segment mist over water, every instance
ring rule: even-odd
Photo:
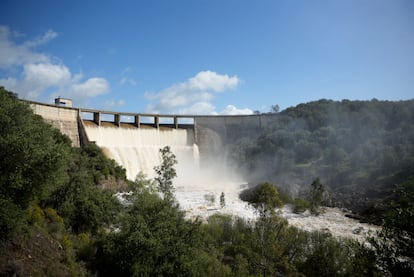
[[[139,172],[144,172],[149,179],[155,177],[154,167],[159,165],[161,161],[159,150],[168,145],[176,156],[178,162],[176,166],[177,178],[173,180],[175,189],[175,194],[180,206],[186,213],[189,218],[201,217],[205,218],[217,212],[235,215],[248,219],[256,218],[253,208],[239,198],[239,193],[248,186],[242,178],[242,175],[227,163],[225,151],[215,151],[214,155],[206,158],[200,157],[199,149],[194,140],[194,130],[190,129],[122,128],[124,127],[94,126],[85,125],[85,129],[90,141],[95,141],[111,159],[112,158],[126,169],[128,179],[133,180]],[[329,229],[334,235],[359,237],[364,234],[353,235],[351,231],[362,227],[366,231],[372,229],[367,225],[363,226],[354,220],[349,219],[338,209],[331,209],[326,213],[318,217],[294,214],[291,210],[284,208],[280,212],[291,224],[306,230],[320,230]],[[225,199],[225,207],[220,206],[220,197],[223,192]]]
[[[244,202],[239,199],[239,193],[245,186],[240,174],[227,164],[224,152],[220,155],[211,156],[201,161],[198,147],[194,140],[194,129],[186,129],[126,128],[111,126],[95,126],[85,125],[89,141],[94,141],[102,148],[106,155],[113,159],[126,169],[128,179],[133,180],[139,172],[144,172],[149,179],[155,177],[154,167],[159,165],[161,161],[159,150],[168,145],[176,156],[178,163],[175,167],[177,171],[177,178],[173,180],[177,199],[183,209],[187,211],[190,217],[199,215],[205,217],[219,209],[225,212],[237,214],[249,218],[254,217],[253,212]],[[225,196],[226,208],[220,208],[220,196],[222,192]]]

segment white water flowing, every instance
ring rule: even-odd
[[[181,172],[184,166],[198,167],[198,147],[194,144],[193,137],[193,130],[179,129],[171,129],[165,130],[153,128],[128,128],[85,126],[86,132],[90,141],[95,141],[97,145],[101,147],[105,153],[107,155],[125,168],[127,172],[127,178],[133,181],[139,172],[143,172],[150,178],[155,176],[154,167],[160,164],[160,157],[159,150],[165,146],[170,146],[178,161],[177,171],[178,177],[186,172]]]

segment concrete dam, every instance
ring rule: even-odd
[[[198,179],[202,168],[206,179],[215,176],[218,180],[230,171],[226,166],[225,146],[243,137],[253,137],[258,135],[261,129],[268,125],[275,116],[271,114],[228,116],[163,115],[126,113],[67,107],[34,102],[29,102],[34,112],[59,129],[72,140],[72,145],[78,147],[92,142],[100,146],[108,157],[113,159],[127,170],[127,177],[133,180],[140,171],[150,177],[154,176],[154,166],[160,164],[159,149],[165,146],[170,146],[178,161],[177,170],[178,177],[187,180],[180,183],[192,182],[196,171]]]

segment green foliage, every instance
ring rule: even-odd
[[[14,234],[18,233],[20,228],[24,223],[22,219],[24,214],[23,210],[9,199],[4,199],[3,196],[0,199],[0,232],[3,236],[0,236],[0,247],[4,243],[8,241]]]
[[[96,249],[96,248],[94,244],[90,235],[86,233],[79,233],[76,239],[77,250],[76,254],[77,258],[83,261],[90,262],[92,261],[95,255]]]
[[[99,147],[94,144],[89,144],[83,148],[72,149],[68,172],[69,179],[67,183],[56,188],[49,199],[43,205],[52,205],[64,218],[67,225],[76,233],[87,232],[96,233],[103,227],[107,227],[115,221],[121,208],[120,204],[114,196],[112,191],[98,188],[100,181],[109,176],[115,177],[116,179],[125,180],[125,171],[115,164],[113,160],[106,158]],[[109,172],[110,175],[106,176],[102,172]]]
[[[398,200],[393,202],[384,223],[384,231],[386,232],[394,238],[394,242],[398,248],[399,254],[403,256],[414,257],[414,188],[410,191],[402,187],[396,192]],[[414,185],[414,179],[404,184],[408,187],[410,185]]]
[[[0,227],[3,241],[9,239],[16,227],[24,223],[22,215],[32,200],[45,198],[56,185],[64,184],[66,180],[67,159],[69,155],[70,145],[70,140],[46,123],[38,116],[34,115],[29,106],[19,100],[11,93],[0,87],[0,124],[1,128],[0,135],[0,204],[1,208],[0,215]]]
[[[302,198],[295,198],[293,202],[293,211],[296,213],[300,213],[304,212],[309,209],[311,208],[311,206],[310,202]]]
[[[224,264],[216,257],[210,253],[204,251],[200,251],[194,255],[196,255],[194,260],[190,263],[191,268],[191,272],[190,272],[189,276],[198,276],[202,277],[205,276],[209,276],[226,277],[235,276],[232,272],[232,269],[228,265]],[[236,276],[244,276],[238,274]]]
[[[132,194],[135,195],[140,194],[146,192],[151,193],[155,193],[157,190],[155,181],[147,178],[146,176],[143,172],[139,172],[136,177],[134,182],[130,182],[129,185],[129,190],[134,193]]]
[[[287,257],[283,255],[284,250],[281,242],[288,227],[287,221],[273,214],[269,216],[259,218],[255,224],[253,241],[254,240],[254,249],[256,253],[253,257],[254,265],[255,263],[254,272],[261,273],[264,275],[268,275],[287,274],[290,270],[290,266],[287,260]]]
[[[232,270],[222,276],[261,276],[380,276],[375,264],[375,256],[372,250],[357,242],[336,239],[327,233],[317,232],[309,233],[288,225],[286,220],[281,218],[274,214],[267,217],[262,217],[254,222],[248,222],[242,219],[224,215],[217,214],[209,217],[207,223],[202,225],[200,229],[204,244],[202,250],[210,256],[209,265],[214,265],[218,268],[218,262]],[[220,272],[209,270],[208,276],[220,274]]]
[[[0,87],[0,125],[2,126],[0,140],[0,158],[2,161],[0,169],[1,174],[0,181],[0,194],[7,195],[17,204],[23,208],[27,207],[29,202],[36,196],[41,196],[43,192],[51,186],[65,182],[63,173],[66,168],[66,160],[70,147],[70,143],[69,139],[47,124],[38,116],[34,115],[27,104],[21,102],[10,93]]]
[[[177,176],[174,166],[177,162],[176,157],[171,151],[170,146],[166,146],[159,150],[162,160],[161,165],[154,167],[155,172],[156,170],[157,177],[155,177],[155,180],[158,184],[158,189],[163,195],[166,200],[174,200],[174,189],[172,180]]]
[[[12,94],[0,87],[0,123],[2,127],[0,135],[0,158],[2,162],[0,166],[0,203],[2,207],[0,215],[0,227],[6,241],[15,228],[24,222],[25,217],[21,216],[32,200],[36,199],[40,200],[40,207],[52,206],[60,215],[64,216],[67,224],[76,232],[86,231],[95,232],[105,224],[109,224],[119,209],[118,205],[110,192],[100,191],[97,187],[101,179],[111,176],[121,180],[125,180],[125,170],[116,165],[114,161],[107,159],[97,145],[90,144],[81,149],[71,148],[69,139],[43,121],[41,117],[34,115],[30,108],[27,104],[20,101]],[[33,223],[40,220],[42,216],[36,206],[31,206],[32,211],[29,215],[29,222]],[[46,217],[52,215],[46,213]]]
[[[371,237],[370,242],[374,247],[376,251],[376,257],[380,266],[389,273],[395,276],[414,276],[414,191],[413,189],[414,181],[409,179],[403,186],[397,188],[395,195],[396,200],[391,203],[389,211],[384,221],[382,230],[378,232],[377,237]]]
[[[244,137],[232,142],[228,146],[233,159],[246,173],[245,178],[253,184],[261,180],[271,180],[281,187],[287,187],[293,183],[297,184],[304,190],[318,176],[330,192],[334,200],[354,210],[362,210],[372,203],[376,205],[387,196],[393,184],[400,184],[414,175],[414,104],[414,100],[394,102],[373,100],[369,101],[353,101],[345,100],[338,102],[327,100],[320,100],[289,108],[272,116],[272,122],[268,123],[256,137]],[[402,180],[399,176],[405,176]]]
[[[111,191],[103,191],[91,184],[80,182],[77,180],[73,180],[72,182],[65,186],[58,189],[54,192],[52,205],[53,204],[64,218],[66,223],[70,226],[75,233],[88,232],[96,233],[103,227],[107,227],[113,222],[114,222],[121,207],[117,199],[113,197]]]
[[[297,268],[308,276],[382,276],[379,271],[375,262],[375,256],[372,249],[356,241],[340,239],[337,239],[328,233],[322,232],[311,232],[308,237],[308,247],[305,247],[304,259],[297,262]]]
[[[45,214],[41,207],[35,203],[33,203],[29,206],[28,211],[28,222],[33,225],[36,224],[43,224],[45,219]]]
[[[122,221],[120,232],[107,234],[98,243],[98,250],[95,264],[95,268],[101,276],[112,276],[116,275],[131,276],[164,276],[189,275],[191,271],[190,266],[193,262],[199,241],[198,230],[198,224],[186,221],[182,212],[170,202],[159,198],[156,194],[150,194],[146,192],[138,195]]]
[[[81,164],[86,167],[83,168],[87,170],[93,179],[94,184],[98,185],[103,178],[107,178],[112,175],[117,180],[126,180],[126,170],[120,166],[113,160],[106,157],[101,149],[94,143],[89,143],[81,148],[79,154],[87,158],[87,164]]]
[[[348,253],[347,248],[341,247],[341,243],[335,239],[328,233],[316,232],[311,234],[309,241],[312,247],[308,250],[309,252],[305,260],[297,266],[302,272],[306,272],[307,276],[344,276],[348,267],[349,258],[351,257],[351,252]]]
[[[55,237],[59,239],[65,234],[65,226],[63,218],[59,215],[58,215],[56,210],[52,208],[49,207],[44,210],[45,216],[46,220],[47,218],[46,227],[47,231]]]
[[[263,183],[258,185],[258,187],[254,190],[252,199],[250,201],[255,209],[257,210],[261,217],[266,216],[272,215],[277,207],[281,207],[283,203],[280,199],[279,194],[277,188],[273,185],[269,183]]]

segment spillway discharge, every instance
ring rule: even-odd
[[[169,146],[179,162],[177,166],[177,176],[185,175],[186,169],[199,168],[199,157],[198,148],[194,141],[194,131],[191,129],[166,129],[166,130],[154,128],[129,128],[109,127],[103,126],[97,127],[85,126],[90,141],[95,141],[97,145],[101,147],[106,154],[126,169],[128,179],[134,180],[137,174],[142,171],[150,178],[155,177],[154,167],[160,164],[160,159],[159,150],[165,146]]]

